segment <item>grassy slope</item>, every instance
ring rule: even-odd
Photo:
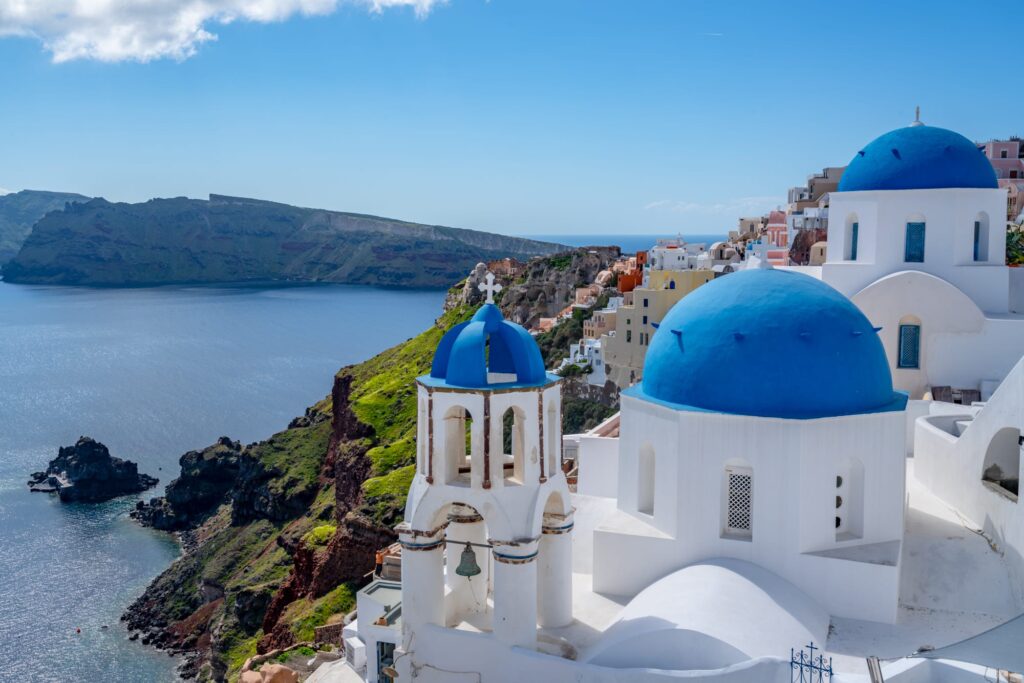
[[[226,597],[212,623],[219,623],[220,645],[230,678],[234,678],[245,659],[253,654],[262,631],[251,632],[238,622],[233,610],[240,594],[274,593],[291,570],[291,558],[278,541],[279,537],[321,548],[334,530],[334,484],[318,480],[330,434],[329,420],[306,427],[287,429],[251,450],[273,474],[266,488],[284,496],[314,496],[307,512],[293,520],[275,523],[265,519],[233,526],[227,505],[199,531],[207,539],[197,552],[168,571],[182,581],[165,602],[171,619],[183,620],[204,608],[196,597],[204,582],[224,586]],[[374,429],[367,455],[372,460],[371,476],[362,484],[363,502],[357,512],[388,528],[400,521],[415,468],[416,398],[415,377],[429,372],[433,353],[444,332],[473,315],[474,307],[462,307],[446,313],[429,330],[362,363],[340,370],[352,378],[351,406],[358,419]],[[311,639],[314,627],[327,623],[333,615],[348,612],[354,605],[354,586],[344,585],[319,598],[295,600],[282,615],[299,641]],[[312,408],[326,415],[333,409],[329,397]]]
[[[363,483],[364,503],[360,512],[383,526],[391,526],[400,519],[415,467],[416,395],[414,379],[428,371],[436,345],[446,330],[472,315],[472,308],[460,308],[443,315],[436,325],[421,334],[366,361],[339,371],[352,375],[352,407],[359,420],[375,428],[368,454],[373,463],[372,477]],[[324,545],[324,527],[332,524],[322,518],[322,510],[333,502],[333,486],[321,491],[309,513],[291,524],[275,527],[264,521],[236,528],[242,555],[252,558],[243,582],[251,589],[262,585],[276,589],[290,570],[290,557],[272,541],[279,532],[313,541],[312,545]],[[270,487],[286,492],[300,491],[315,481],[326,450],[326,436],[316,432],[330,424],[325,422],[312,428],[289,429],[276,435],[268,442],[258,447],[265,462],[280,468],[285,473],[271,481]],[[289,623],[298,641],[309,640],[315,627],[327,623],[333,615],[348,612],[354,605],[354,587],[343,585],[317,600],[301,599],[291,604],[281,618]],[[230,677],[235,675],[245,659],[255,653],[256,644],[263,633],[247,634],[237,628],[224,642]],[[257,534],[256,528],[271,528],[268,545],[246,544],[246,540]],[[329,399],[315,406],[316,410],[329,412],[332,406]],[[219,559],[224,553],[219,547],[210,554]]]
[[[415,469],[415,443],[417,412],[415,378],[429,372],[434,350],[446,330],[470,317],[475,310],[470,307],[459,307],[443,315],[435,326],[405,343],[388,350],[361,364],[341,371],[351,373],[353,380],[352,407],[358,418],[375,429],[375,440],[368,454],[372,462],[371,477],[363,483],[364,503],[361,512],[380,524],[391,526],[400,520]]]

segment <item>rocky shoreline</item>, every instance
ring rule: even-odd
[[[164,496],[139,503],[131,515],[140,523],[177,534],[184,551],[121,616],[133,638],[184,658],[181,675],[202,680],[234,680],[249,657],[312,639],[315,628],[354,608],[355,593],[373,566],[376,551],[394,541],[394,526],[401,518],[415,460],[416,408],[415,377],[429,370],[433,353],[444,331],[469,318],[480,302],[478,267],[472,276],[451,289],[442,316],[425,332],[362,363],[344,368],[336,374],[331,394],[267,440],[244,446],[225,437],[205,449],[184,454],[180,460],[182,474],[168,485]],[[601,264],[604,254],[587,248],[546,266],[536,264],[521,283],[504,277],[508,300],[499,304],[528,319],[565,307],[575,285]],[[578,401],[595,406],[615,399],[583,386]]]
[[[103,444],[83,435],[73,446],[61,447],[56,458],[50,461],[46,470],[33,473],[27,483],[32,492],[56,493],[62,502],[101,502],[125,495],[140,493],[156,485],[159,480],[144,473],[139,473],[137,463],[111,456],[109,449]]]

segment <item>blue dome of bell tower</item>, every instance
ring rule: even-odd
[[[522,327],[504,319],[498,307],[492,303],[485,303],[470,320],[455,326],[443,336],[436,349],[429,378],[420,378],[430,384],[476,389],[500,386],[540,386],[559,379],[547,373],[539,347],[531,335]]]

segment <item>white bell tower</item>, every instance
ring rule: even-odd
[[[417,378],[418,404],[417,469],[408,499],[405,520],[397,529],[403,548],[403,648],[415,663],[414,632],[428,624],[482,630],[510,646],[536,647],[538,629],[563,627],[572,622],[572,510],[561,462],[561,407],[560,378],[546,372],[536,341],[521,327],[504,320],[492,297],[500,289],[490,272],[481,287],[488,299],[471,320],[450,329],[438,345],[430,374]]]

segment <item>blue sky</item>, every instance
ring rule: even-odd
[[[910,122],[917,104],[926,123],[951,128],[977,140],[1024,133],[1024,95],[1016,68],[1021,52],[1012,32],[1024,16],[1020,0],[871,3],[783,3],[756,1],[367,0],[261,0],[260,9],[278,6],[273,17],[241,13],[227,25],[216,16],[179,31],[174,8],[190,4],[185,0],[162,0],[131,16],[129,40],[110,46],[110,26],[125,23],[124,16],[15,16],[14,0],[0,0],[0,34],[21,34],[0,39],[0,187],[71,190],[117,201],[222,193],[516,234],[659,232],[719,232],[734,225],[735,217],[784,203],[786,189],[825,165],[842,165],[872,137]],[[249,0],[223,0],[224,6],[257,5]]]

